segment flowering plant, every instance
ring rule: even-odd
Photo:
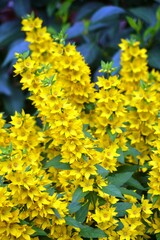
[[[23,111],[12,116],[10,124],[6,123],[1,113],[0,124],[0,182],[1,186],[0,191],[1,198],[0,205],[0,239],[7,240],[69,239],[116,239],[125,240],[148,239],[152,237],[160,238],[160,202],[159,159],[160,149],[159,139],[160,133],[159,104],[160,90],[160,72],[153,70],[149,71],[147,64],[147,53],[145,49],[141,49],[139,42],[132,40],[122,40],[120,45],[121,51],[121,69],[118,76],[113,74],[112,63],[102,63],[102,75],[97,78],[96,85],[90,82],[90,70],[80,53],[76,49],[75,45],[65,44],[64,39],[54,38],[48,33],[46,27],[42,27],[42,20],[32,16],[22,19],[22,30],[26,32],[26,41],[30,42],[29,51],[22,54],[16,53],[17,60],[14,73],[21,76],[22,90],[28,89],[30,93],[29,98],[37,110],[36,115],[32,116]]]

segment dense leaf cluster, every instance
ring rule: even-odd
[[[0,3],[0,45],[1,49],[0,64],[0,98],[1,96],[0,110],[5,112],[8,116],[16,110],[20,111],[23,108],[32,113],[35,111],[27,100],[28,92],[22,92],[20,87],[19,78],[13,78],[13,71],[12,66],[15,61],[14,52],[22,52],[28,50],[28,43],[24,42],[24,35],[21,31],[21,27],[20,22],[22,17],[29,13],[34,12],[36,16],[41,17],[44,21],[50,32],[54,35],[61,31],[67,33],[67,42],[76,42],[78,49],[84,56],[88,64],[90,64],[92,72],[92,81],[95,81],[100,65],[100,59],[104,61],[114,61],[114,66],[119,66],[119,51],[118,46],[121,38],[130,38],[132,36],[136,39],[141,42],[142,46],[148,49],[149,66],[159,69],[159,60],[160,34],[159,29],[160,21],[159,0],[151,1],[142,0],[140,1],[123,1],[119,0],[101,1],[67,0],[63,1],[57,0],[47,0],[33,1],[29,0],[25,2],[21,0],[10,1],[2,0]]]

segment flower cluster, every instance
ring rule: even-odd
[[[5,122],[1,113],[0,118],[0,131],[1,135],[0,144],[0,240],[40,240],[43,235],[47,239],[54,239],[65,240],[73,239],[77,240],[89,238],[112,240],[125,240],[148,239],[154,236],[158,237],[160,233],[160,182],[159,178],[160,168],[159,158],[160,154],[160,121],[159,117],[160,105],[159,101],[160,93],[160,72],[153,70],[149,72],[147,65],[147,54],[145,49],[141,49],[139,42],[124,40],[120,43],[121,53],[121,66],[120,75],[104,75],[97,78],[96,87],[90,80],[90,70],[83,58],[74,45],[62,43],[53,38],[42,25],[42,19],[29,16],[22,20],[22,30],[26,32],[26,40],[30,42],[29,51],[22,54],[16,53],[17,61],[14,67],[15,74],[21,76],[22,89],[27,89],[30,93],[29,98],[37,110],[34,117],[23,111],[12,116],[9,124]]]

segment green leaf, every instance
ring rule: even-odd
[[[69,216],[66,216],[65,219],[67,225],[72,226],[77,228],[81,228],[80,229],[84,226],[82,224],[73,218]]]
[[[80,45],[80,46],[77,47],[77,50],[83,55],[85,59],[88,64],[92,64],[95,60],[96,61],[100,52],[100,50],[98,46],[96,46],[98,45],[92,42],[88,42],[90,43],[85,43]]]
[[[134,18],[128,16],[126,17],[127,21],[132,28],[137,31],[137,24]]]
[[[64,163],[60,162],[62,158],[62,157],[63,156],[59,155],[55,157],[44,165],[44,168],[54,167],[58,169],[68,170],[71,169],[69,164],[68,163]]]
[[[14,0],[14,2],[13,7],[15,11],[17,16],[21,17],[25,15],[30,13],[31,11],[31,4],[30,0],[25,1],[25,3],[24,5],[24,0]]]
[[[67,225],[72,226],[78,228],[80,228],[81,232],[80,230],[80,236],[87,238],[93,238],[102,237],[106,237],[107,235],[101,230],[97,228],[94,228],[87,226],[82,225],[82,224],[73,218],[69,216],[66,216],[65,219]]]
[[[88,211],[89,206],[89,202],[85,203],[79,210],[79,211],[76,212],[76,220],[79,222],[83,223],[85,221]]]
[[[142,22],[139,18],[137,21],[131,17],[127,16],[129,17],[126,17],[127,20],[130,26],[138,33],[139,33],[142,27]]]
[[[77,37],[81,35],[83,35],[84,29],[84,22],[80,21],[79,22],[75,22],[71,27],[67,29],[66,33],[67,35],[67,39],[69,39]]]
[[[9,184],[4,183],[5,181],[4,176],[0,175],[0,187],[4,187],[5,186]]]
[[[71,202],[68,207],[69,209],[70,214],[77,212],[81,207],[82,205],[78,202]]]
[[[133,172],[125,172],[123,173],[117,173],[113,174],[110,176],[108,176],[108,180],[110,184],[112,184],[116,186],[121,186],[129,180],[133,174]]]
[[[112,196],[118,197],[119,198],[123,198],[122,194],[121,193],[121,192],[118,187],[112,184],[110,184],[107,186],[102,188],[102,191]]]
[[[125,10],[122,8],[115,6],[107,6],[103,7],[99,9],[95,12],[91,18],[91,21],[92,23],[95,22],[107,20],[109,18],[114,17],[123,13],[125,13]]]
[[[156,18],[159,23],[160,21],[160,8],[159,6],[156,12]]]
[[[157,234],[156,235],[156,240],[160,240],[160,233],[159,233]]]
[[[123,165],[125,162],[124,153],[122,149],[120,147],[117,151],[118,154],[120,154],[117,158],[118,162],[122,163]]]
[[[115,204],[116,210],[117,213],[118,211],[117,216],[118,217],[122,217],[126,214],[126,210],[131,208],[132,204],[133,203],[125,202],[118,202]]]
[[[85,136],[91,139],[95,139],[91,134],[91,133],[87,131],[88,127],[88,124],[84,124],[83,127],[83,132]]]
[[[50,2],[47,4],[46,11],[48,16],[51,17],[52,15],[56,9],[56,4],[54,2]]]
[[[160,55],[159,53],[160,45],[156,45],[158,46],[154,47],[148,51],[148,61],[150,66],[157,69],[160,69],[160,63],[159,65],[160,59]]]
[[[117,170],[119,173],[130,172],[136,172],[139,168],[139,166],[135,165],[121,165],[123,166],[119,166],[117,169]]]
[[[72,202],[76,202],[83,198],[84,197],[89,193],[87,192],[83,192],[81,187],[78,187],[73,194],[72,198]]]
[[[20,89],[16,88],[12,88],[14,89],[10,89],[12,90],[12,94],[9,96],[5,96],[3,97],[4,105],[5,109],[8,114],[12,115],[16,112],[14,111],[21,112],[22,108],[24,108],[25,97],[23,93]]]
[[[101,60],[101,70],[100,71],[107,74],[111,74],[117,69],[113,67],[113,61],[107,62],[103,62],[105,61]]]
[[[144,188],[140,182],[136,179],[132,177],[127,181],[127,183],[128,185],[135,188],[136,189],[142,190],[143,191],[147,189],[145,188]]]
[[[80,235],[82,237],[91,239],[92,238],[100,238],[107,237],[107,234],[103,231],[101,229],[89,227],[90,226],[83,226],[85,227],[81,228]]]
[[[58,219],[61,219],[61,217],[57,209],[53,208],[53,210],[55,214]]]
[[[85,3],[81,5],[83,6],[79,8],[77,13],[76,14],[76,21],[82,20],[87,17],[89,16],[95,11],[99,8],[103,6],[103,4],[99,2],[85,2],[87,3],[83,2]]]
[[[9,77],[7,71],[7,69],[2,70],[4,71],[0,71],[0,94],[3,94],[8,96],[11,95],[11,87],[9,85]]]
[[[102,165],[96,164],[96,166],[98,174],[99,174],[104,178],[109,174],[109,173],[110,172],[101,166]]]
[[[99,148],[95,147],[94,149],[99,152],[103,152],[104,149],[103,148]]]
[[[139,200],[141,200],[141,196],[134,191],[133,190],[129,190],[125,188],[121,187],[120,190],[122,194],[124,194],[132,196]]]
[[[14,20],[10,21],[4,23],[0,25],[0,44],[1,48],[6,46],[11,43],[16,39],[23,35],[20,30],[21,27],[20,22],[21,21],[12,21]]]
[[[13,62],[11,63],[14,64],[16,60],[15,57],[15,53],[17,52],[22,54],[23,52],[28,50],[28,42],[25,42],[24,39],[18,39],[12,43],[9,48],[9,50],[2,65],[3,67],[7,65],[9,62]]]
[[[93,103],[84,103],[84,105],[86,113],[89,113],[90,111],[95,109],[95,104]],[[84,124],[83,127],[85,129],[87,129],[89,125],[90,124]]]
[[[113,134],[112,134],[110,126],[107,126],[106,129],[106,131],[110,138],[113,143],[116,138],[118,134],[117,133]]]
[[[107,27],[108,27],[109,23],[108,24],[109,20],[106,24],[106,22],[94,22],[89,25],[88,30],[90,32],[95,32],[99,30],[104,29]]]
[[[49,187],[47,190],[47,191],[51,197],[53,194],[54,194],[55,190],[53,187]]]
[[[144,31],[143,38],[145,42],[150,41],[150,39],[152,39],[156,33],[155,28],[153,27],[149,27]]]
[[[141,88],[145,90],[147,86],[147,82],[146,84],[141,78],[140,83]]]
[[[19,219],[20,221],[20,225],[29,225],[29,222],[25,220],[21,219]]]
[[[32,236],[32,237],[41,236],[48,236],[48,234],[43,230],[37,227],[32,226],[34,227],[32,228],[36,231],[35,232]]]
[[[140,155],[140,152],[135,149],[134,147],[130,146],[130,144],[127,144],[128,150],[125,152],[124,153],[125,156],[129,155],[133,156],[134,159],[137,160],[137,155]]]
[[[152,200],[153,204],[154,205],[157,201],[158,199],[159,201],[160,197],[159,195],[155,195],[154,197],[153,195],[153,202]]]
[[[73,1],[74,0],[69,0],[61,2],[59,9],[57,13],[57,17],[58,15],[62,20],[64,24],[67,20],[69,12],[69,9]]]
[[[116,231],[118,231],[122,229],[123,227],[122,221],[121,223],[120,220],[117,224],[117,226],[115,230]]]
[[[154,12],[153,8],[149,7],[135,7],[137,8],[132,8],[128,10],[132,13],[132,14],[138,18],[142,19],[144,21],[150,25],[152,25],[153,26],[156,22],[155,12]]]

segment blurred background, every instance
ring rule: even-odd
[[[113,60],[118,72],[120,65],[119,61],[120,53],[118,45],[123,37],[128,39],[133,38],[141,42],[141,47],[145,47],[148,52],[148,62],[150,69],[154,68],[160,70],[160,0],[113,0],[107,1],[67,0],[40,0],[36,1],[32,0],[0,0],[0,112],[4,112],[7,118],[15,112],[23,109],[27,112],[32,114],[35,111],[27,98],[29,93],[26,91],[22,91],[19,76],[14,77],[13,70],[13,65],[15,61],[14,53],[17,52],[21,53],[28,50],[28,43],[24,41],[25,35],[21,30],[21,21],[23,17],[34,12],[35,15],[43,19],[43,24],[47,27],[49,32],[54,35],[59,33],[62,29],[67,35],[66,42],[71,42],[76,44],[77,48],[85,58],[90,67],[92,72],[91,79],[95,81],[102,60],[106,62]]]

